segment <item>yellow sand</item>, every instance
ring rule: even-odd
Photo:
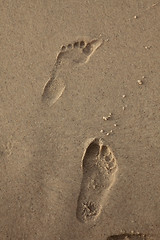
[[[160,107],[160,61],[160,33],[159,29],[160,17],[160,4],[153,0],[51,0],[6,1],[0,0],[0,123],[0,240],[106,240],[109,236],[133,231],[152,236],[154,240],[159,240],[160,232]],[[116,157],[118,168],[116,181],[110,192],[110,196],[97,220],[89,224],[81,223],[76,218],[77,201],[82,179],[82,159],[85,143],[88,139],[102,137],[112,149]],[[80,39],[89,41],[98,38],[102,38],[104,42],[94,53],[86,64],[73,66],[69,65],[64,74],[65,90],[56,102],[50,107],[42,103],[41,99],[44,87],[51,75],[56,58],[62,47]],[[108,116],[112,112],[111,117],[105,121]]]

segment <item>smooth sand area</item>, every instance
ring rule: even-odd
[[[0,0],[0,240],[133,240],[160,240],[160,80],[160,1],[152,0],[32,0],[25,1],[14,0]]]

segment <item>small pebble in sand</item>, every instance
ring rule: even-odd
[[[146,46],[143,48],[148,49],[152,48],[150,47],[152,46]]]
[[[135,16],[134,15],[134,19],[137,19],[139,17]]]
[[[110,133],[114,132],[112,131],[114,130],[110,130]]]
[[[127,95],[122,95],[123,98],[127,97],[125,96]]]
[[[141,85],[143,84],[142,80],[137,80],[138,84]]]
[[[114,126],[115,127],[118,125],[115,123]]]
[[[108,136],[111,134],[109,132],[105,134]]]
[[[146,78],[144,77],[146,76],[142,76],[142,79]]]
[[[103,120],[106,121],[107,119],[108,118],[103,116]]]
[[[113,113],[109,113],[109,115],[107,117],[103,116],[103,120],[105,121],[110,119],[112,114]]]
[[[111,118],[112,114],[113,113],[109,113],[108,118]]]
[[[122,109],[125,110],[125,107],[123,105]]]
[[[104,133],[104,130],[101,129],[100,132],[103,133]]]

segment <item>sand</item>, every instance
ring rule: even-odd
[[[159,43],[160,35],[160,2],[153,0],[92,0],[58,0],[7,1],[0,0],[0,116],[1,120],[0,129],[0,240],[99,240],[148,239],[159,240],[160,232],[160,173],[160,106],[160,76],[159,72],[160,66],[160,47]],[[97,146],[101,141],[111,152],[116,160],[116,172],[113,184],[110,175],[110,162],[105,165],[104,156],[109,157],[107,150],[98,158]],[[79,199],[90,199],[90,205],[80,212],[81,216],[77,214]],[[94,218],[83,218],[83,214],[90,214],[90,210],[94,214]],[[95,50],[91,44],[96,41],[102,41]],[[90,143],[96,138],[96,143],[90,152]],[[92,209],[100,203],[100,212]],[[53,79],[50,89],[45,88],[51,79]]]

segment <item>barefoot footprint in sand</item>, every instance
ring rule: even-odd
[[[110,147],[104,144],[104,140],[95,138],[91,142],[84,152],[82,159],[83,175],[80,192],[79,197],[77,203],[77,208],[76,215],[78,220],[82,222],[89,222],[95,220],[100,214],[103,207],[104,202],[108,197],[109,191],[113,185],[115,180],[116,173],[118,169],[117,163],[114,155]]]
[[[90,58],[93,54],[101,45],[103,41],[102,39],[95,39],[88,42],[81,40],[83,41],[77,41],[73,43],[66,46],[62,46],[61,50],[58,55],[55,62],[51,77],[47,82],[44,88],[42,95],[42,102],[46,103],[47,105],[52,106],[60,97],[65,89],[66,86],[65,79],[62,79],[61,75],[61,71],[64,70],[66,71],[69,68],[75,65],[79,64],[83,64],[88,62]]]
[[[149,239],[145,234],[137,233],[130,233],[132,234],[128,233],[123,233],[125,234],[113,235],[108,237],[107,240],[151,240],[150,236]]]

